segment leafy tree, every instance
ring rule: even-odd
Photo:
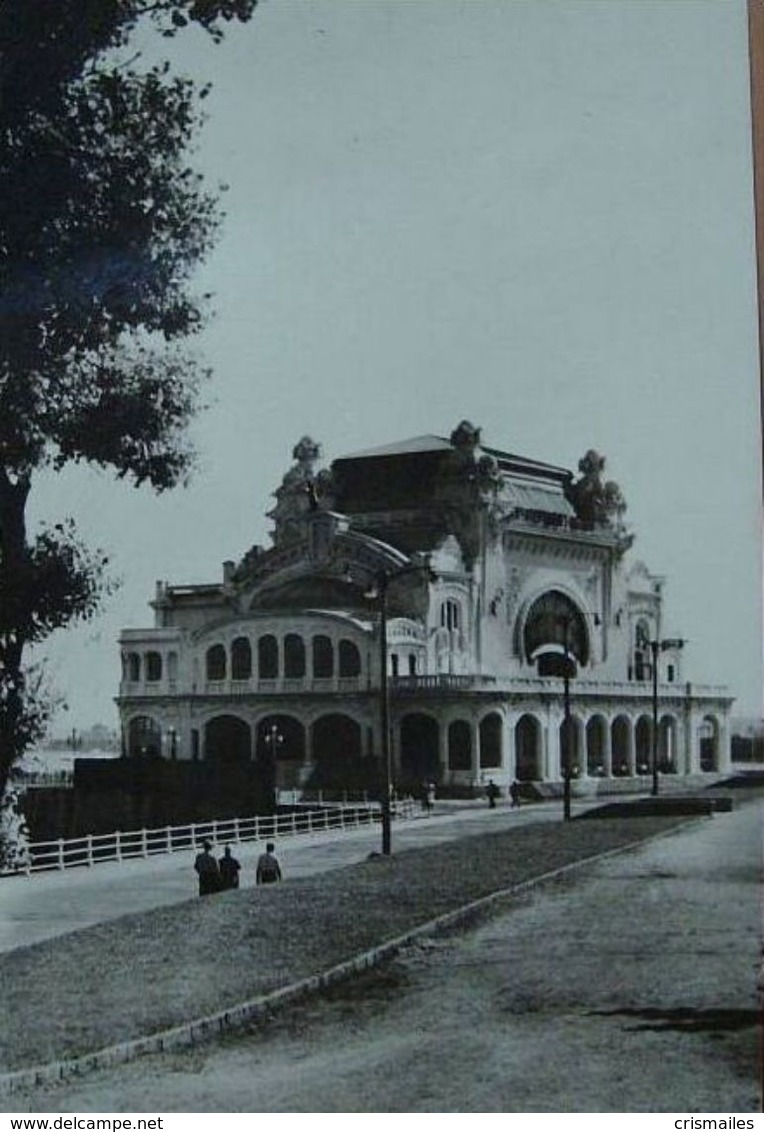
[[[85,461],[162,492],[184,480],[193,460],[183,432],[197,408],[201,372],[182,344],[202,326],[206,300],[189,289],[192,272],[210,248],[220,219],[216,199],[188,163],[188,151],[201,122],[200,102],[207,90],[173,74],[168,64],[142,69],[129,54],[129,40],[138,25],[151,21],[159,35],[171,36],[195,23],[219,41],[226,21],[249,19],[258,0],[4,0],[0,7],[0,798],[12,766],[45,725],[47,709],[27,666],[28,648],[75,619],[92,617],[104,588],[106,559],[85,549],[70,521],[28,534],[25,511],[37,472]]]

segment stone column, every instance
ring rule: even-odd
[[[562,779],[560,732],[561,718],[557,713],[550,711],[547,714],[546,726],[542,728],[542,778],[546,781],[556,781]]]
[[[480,757],[480,731],[479,724],[473,720],[471,724],[471,778],[473,785],[479,785],[481,780]]]
[[[627,754],[628,776],[633,777],[636,775],[636,758],[635,735],[635,722],[630,718],[628,719],[627,742]]]
[[[502,732],[502,767],[505,771],[506,781],[510,784],[516,777],[515,721],[507,714],[503,717]]]
[[[305,737],[303,761],[298,774],[298,779],[301,784],[306,783],[309,779],[313,768],[312,751],[312,726],[303,720],[304,734]]]
[[[588,765],[588,740],[586,722],[581,720],[577,721],[573,719],[573,731],[576,737],[577,755],[574,759],[579,768],[578,777],[582,779],[588,778],[589,774]]]
[[[720,772],[729,772],[731,769],[731,749],[730,718],[728,713],[723,714],[719,714],[719,737],[718,768]]]
[[[700,773],[700,716],[696,707],[691,705],[685,716],[685,768],[684,773],[690,775]]]
[[[438,718],[438,737],[439,763],[442,780],[449,781],[448,750],[448,727],[443,722],[442,718]]]
[[[612,723],[609,719],[605,719],[605,723],[602,754],[603,762],[603,777],[612,777],[612,733],[611,729]]]

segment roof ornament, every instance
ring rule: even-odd
[[[581,474],[580,478],[566,486],[566,495],[580,520],[595,526],[604,526],[622,529],[624,525],[623,519],[626,509],[626,503],[619,487],[614,481],[601,481],[607,459],[593,449],[588,449],[577,465]]]
[[[459,424],[452,432],[450,436],[450,441],[453,446],[465,455],[473,456],[476,449],[480,446],[481,434],[481,429],[475,427],[469,420],[462,420]]]
[[[274,522],[273,540],[276,545],[303,537],[305,533],[305,521],[310,514],[331,506],[331,474],[327,469],[316,470],[322,453],[321,446],[308,435],[303,435],[292,450],[293,464],[285,474],[280,485],[274,493],[277,505],[267,514]]]

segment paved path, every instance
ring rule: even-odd
[[[755,986],[760,950],[761,806],[750,804],[598,865],[558,885],[541,889],[512,911],[467,934],[414,949],[387,967],[279,1016],[256,1033],[182,1053],[153,1057],[53,1089],[35,1091],[24,1100],[31,1110],[67,1112],[563,1112],[756,1113],[760,1108],[759,1049]]]
[[[130,913],[184,901],[197,892],[192,850],[143,859],[99,864],[90,869],[81,868],[0,879],[0,951],[7,951]],[[393,851],[424,845],[518,824],[560,820],[560,802],[530,805],[515,811],[504,805],[491,811],[485,804],[442,809],[429,817],[422,816],[393,824]],[[346,832],[336,831],[278,839],[278,855],[287,876],[305,876],[357,862],[379,848],[381,835],[379,825]],[[254,861],[264,847],[259,842],[240,846],[234,851],[242,866],[242,888],[254,884]],[[587,803],[577,803],[573,813],[586,809]]]

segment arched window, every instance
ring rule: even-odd
[[[296,634],[287,634],[284,640],[284,677],[293,679],[305,677],[306,668],[305,646],[302,637]]]
[[[138,682],[141,678],[141,659],[139,654],[135,653],[130,653],[127,658],[128,662],[128,679],[132,682]]]
[[[334,671],[334,652],[331,639],[324,635],[317,635],[312,638],[312,666],[314,679],[329,679],[333,677]],[[340,649],[340,663],[342,654]]]
[[[206,655],[206,677],[208,681],[218,681],[226,679],[226,652],[223,644],[216,644],[208,649]]]
[[[359,676],[361,671],[361,660],[359,651],[356,645],[351,641],[343,639],[339,644],[339,671],[340,677],[350,678]]]
[[[408,655],[408,663],[409,675],[413,676],[416,675],[417,669],[417,663],[416,654],[412,653]]]
[[[258,639],[258,678],[264,680],[277,678],[279,665],[278,656],[278,645],[274,635],[266,635]]]
[[[146,665],[146,680],[150,682],[157,682],[162,680],[162,655],[155,651],[147,652],[145,659]]]
[[[399,673],[399,658],[397,653],[392,653],[390,657],[391,673],[393,677],[397,677]]]
[[[440,621],[441,627],[451,630],[459,629],[461,620],[459,603],[452,599],[448,599],[441,604],[440,615]]]
[[[252,654],[250,642],[246,637],[239,637],[234,640],[231,647],[231,675],[233,680],[248,680],[252,674]]]

